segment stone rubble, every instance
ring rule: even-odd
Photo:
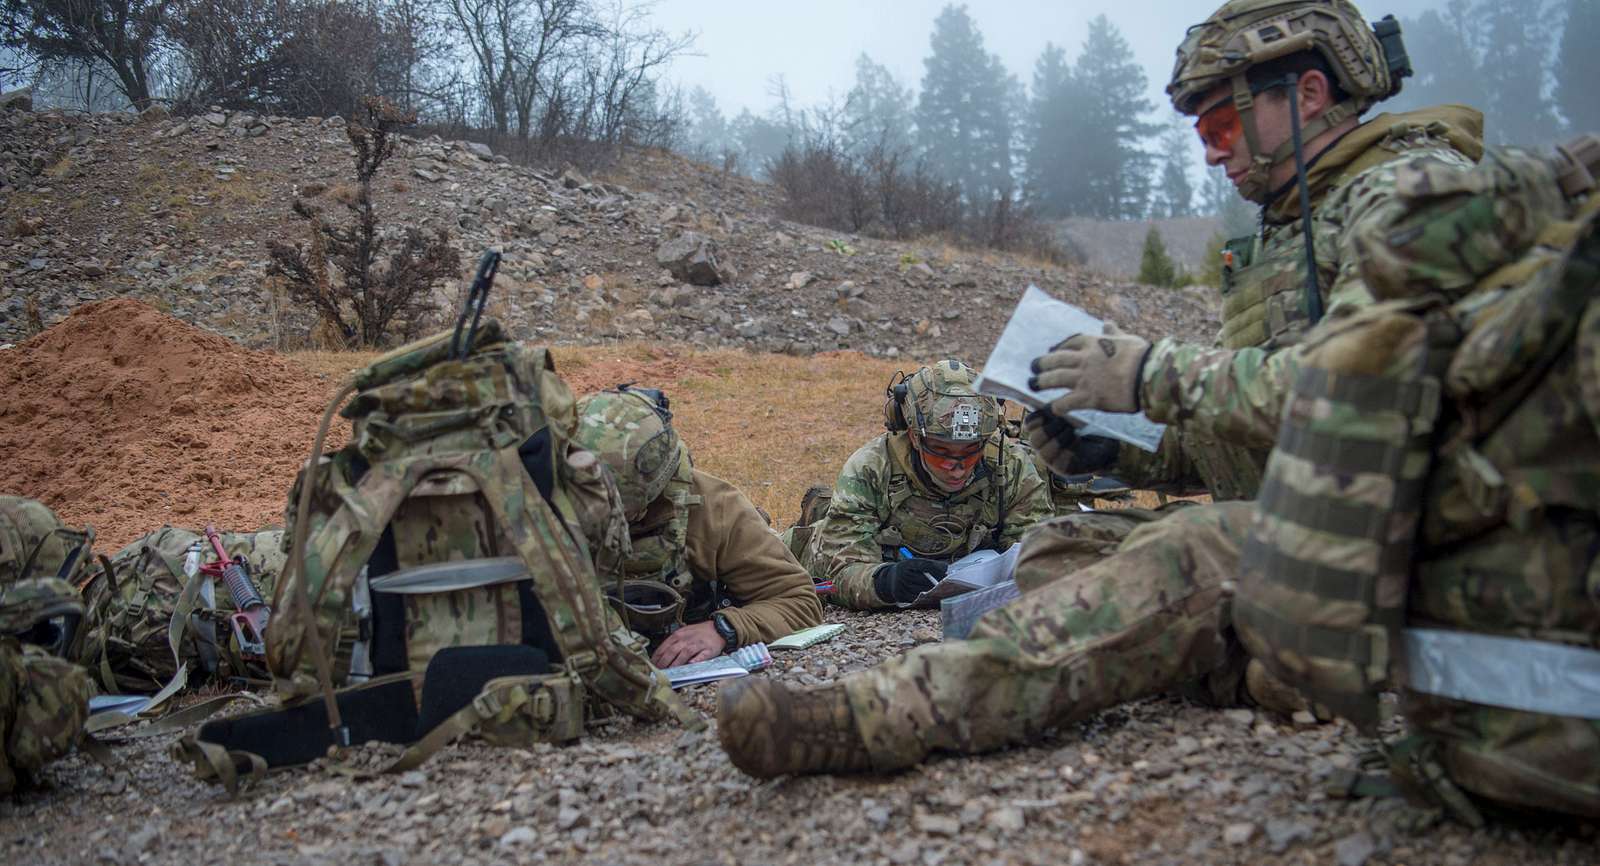
[[[936,241],[901,243],[851,236],[775,218],[779,193],[771,187],[657,151],[632,152],[600,176],[516,166],[483,144],[402,136],[397,155],[377,176],[374,191],[381,224],[391,238],[404,226],[447,229],[467,264],[489,246],[506,254],[490,307],[518,337],[555,344],[644,339],[797,354],[847,348],[887,357],[929,358],[952,354],[980,363],[1021,291],[1031,283],[1136,332],[1210,339],[1216,329],[1215,304],[1183,292],[1139,286],[998,253],[961,251]],[[141,114],[72,115],[55,111],[0,110],[0,342],[16,342],[29,334],[23,301],[31,297],[48,326],[83,302],[123,295],[137,296],[180,318],[257,347],[305,345],[314,319],[265,278],[268,238],[303,244],[307,227],[288,212],[295,195],[336,212],[351,194],[350,148],[340,118],[288,118],[219,110],[181,118],[155,107]],[[442,309],[453,308],[470,273],[460,283],[439,288],[434,299]],[[587,275],[603,276],[604,288],[589,288]]]

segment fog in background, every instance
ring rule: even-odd
[[[856,56],[864,52],[915,91],[923,74],[934,20],[948,0],[807,0],[803,2],[747,2],[743,0],[659,0],[653,16],[665,29],[696,31],[695,56],[678,57],[667,77],[686,87],[704,86],[730,117],[744,108],[760,114],[772,106],[771,79],[781,74],[799,104],[814,104],[834,96],[842,99],[852,86]],[[1147,73],[1150,96],[1163,116],[1172,114],[1162,91],[1172,68],[1175,50],[1188,27],[1202,20],[1214,6],[1204,0],[1074,0],[985,0],[964,5],[984,36],[985,46],[1025,83],[1047,41],[1067,49],[1069,59],[1077,55],[1087,35],[1090,21],[1103,13],[1129,41],[1136,61]],[[1390,0],[1383,4],[1357,4],[1370,21],[1392,13],[1398,18],[1414,18],[1429,9],[1443,9],[1442,0]]]
[[[478,141],[519,162],[590,169],[627,159],[638,148],[667,148],[722,170],[768,180],[777,186],[780,217],[845,232],[902,239],[934,237],[1050,258],[1081,258],[1082,251],[1052,245],[1062,220],[1201,220],[1195,232],[1242,235],[1254,217],[1221,172],[1206,168],[1190,120],[1174,114],[1164,94],[1177,44],[1214,7],[1198,0],[988,0],[961,5],[938,0],[762,2],[712,0],[0,0],[0,89],[27,83],[41,106],[78,110],[164,110],[186,116],[224,109],[283,116],[364,117],[382,103],[413,133]],[[1576,132],[1600,129],[1600,0],[1391,0],[1362,7],[1368,21],[1397,16],[1416,75],[1376,111],[1401,112],[1462,102],[1484,112],[1487,143],[1548,145]],[[1431,113],[1407,121],[1420,126],[1444,117]]]

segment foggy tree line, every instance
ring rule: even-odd
[[[1006,201],[1044,217],[1136,218],[1220,214],[1233,234],[1247,233],[1254,215],[1219,170],[1195,171],[1197,147],[1190,123],[1149,98],[1150,75],[1136,63],[1126,39],[1106,16],[1095,18],[1077,51],[1047,43],[1024,86],[986,46],[965,6],[947,6],[936,18],[921,80],[915,90],[865,53],[856,59],[854,84],[843,100],[806,107],[795,106],[781,77],[771,81],[772,107],[762,115],[745,109],[728,119],[706,90],[697,87],[686,97],[683,149],[706,160],[763,177],[803,156],[858,170],[861,179],[840,181],[849,196],[868,197],[874,177],[883,178],[885,162],[950,184],[968,206],[991,207]],[[1590,0],[1451,0],[1442,7],[1401,22],[1417,76],[1406,80],[1402,93],[1376,110],[1396,112],[1444,102],[1464,102],[1484,110],[1490,143],[1548,144],[1566,133],[1600,129],[1600,102],[1591,91],[1600,71],[1600,4]],[[848,215],[831,221],[853,229]]]
[[[670,60],[692,47],[692,35],[672,35],[650,24],[650,5],[613,0],[0,0],[0,88],[30,82],[54,89],[52,102],[93,110],[162,105],[181,112],[204,111],[210,106],[289,116],[354,115],[368,96],[381,96],[427,125],[482,132],[500,147],[546,157],[593,145],[670,144],[680,112],[659,81]]]

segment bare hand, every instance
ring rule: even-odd
[[[717,632],[713,622],[707,621],[679,628],[663,641],[652,656],[652,661],[657,668],[666,668],[710,659],[721,655],[725,645],[724,638]]]

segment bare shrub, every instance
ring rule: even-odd
[[[432,294],[436,284],[459,274],[460,261],[443,229],[429,236],[414,227],[405,227],[396,238],[381,234],[372,198],[372,179],[395,150],[394,128],[415,121],[382,98],[370,98],[365,102],[366,121],[347,124],[346,133],[355,150],[354,197],[343,204],[350,214],[351,223],[342,225],[297,197],[292,204],[293,213],[310,224],[310,241],[304,247],[269,240],[270,274],[283,277],[292,300],[315,310],[323,320],[322,330],[334,332],[347,347],[376,347],[393,335],[408,339],[428,326],[436,312]],[[379,258],[386,246],[398,242],[385,261]]]
[[[30,295],[25,298],[23,306],[24,330],[28,337],[34,336],[45,330],[42,314],[36,297]]]
[[[767,167],[770,178],[784,193],[779,215],[794,221],[876,237],[904,240],[940,234],[959,244],[1015,252],[1045,263],[1063,264],[1082,260],[1009,189],[1001,190],[989,201],[965,201],[958,185],[938,178],[921,160],[912,160],[907,151],[881,143],[862,152],[850,152],[824,139],[789,146]]]

